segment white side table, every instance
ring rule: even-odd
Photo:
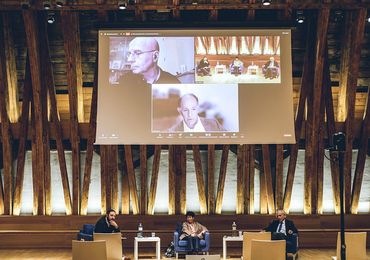
[[[226,260],[227,254],[227,242],[231,241],[238,242],[243,242],[243,236],[224,236],[223,239],[223,259]]]
[[[158,237],[140,237],[142,238],[135,237],[134,242],[134,260],[138,260],[138,246],[139,242],[155,242],[156,244],[156,259],[159,260],[160,260],[160,238]]]

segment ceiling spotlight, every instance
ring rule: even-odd
[[[47,22],[50,24],[53,24],[55,21],[55,17],[54,13],[49,13],[47,18]]]
[[[44,1],[43,4],[43,6],[45,10],[49,10],[51,8],[51,4],[50,1]]]
[[[56,7],[61,8],[66,4],[66,0],[56,0]]]
[[[369,22],[370,24],[370,16],[368,17],[367,18],[367,22]]]
[[[127,7],[127,1],[119,1],[118,4],[118,8],[121,10],[125,10]]]
[[[271,0],[262,0],[262,4],[265,6],[269,6],[271,4]]]
[[[305,17],[303,11],[299,10],[300,11],[297,11],[296,15],[297,15],[296,19],[297,23],[301,24],[304,23],[305,19]]]

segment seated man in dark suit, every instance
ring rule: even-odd
[[[207,57],[203,57],[200,61],[197,67],[197,74],[200,76],[206,76],[211,75],[210,70],[211,70],[209,61],[208,61]]]
[[[291,250],[288,250],[293,246],[292,241],[292,237],[293,233],[298,233],[297,229],[292,221],[286,218],[286,214],[284,210],[280,209],[279,209],[276,216],[277,218],[270,223],[268,227],[264,228],[265,231],[267,231],[271,232],[272,236],[272,240],[286,240],[286,244],[287,252]]]
[[[115,220],[116,214],[115,210],[111,209],[109,209],[108,211],[107,209],[106,215],[100,218],[97,222],[95,226],[94,232],[97,233],[113,233],[120,232],[119,226],[118,225]]]
[[[280,71],[280,70],[278,62],[275,61],[274,57],[270,57],[270,60],[263,65],[262,70],[265,77],[271,79],[279,77]]]

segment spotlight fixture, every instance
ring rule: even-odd
[[[124,1],[120,0],[118,3],[118,8],[121,10],[125,10],[127,7],[127,1]]]
[[[192,5],[198,5],[198,1],[197,0],[193,0],[192,3]]]
[[[47,22],[50,24],[53,24],[55,21],[55,17],[54,13],[49,13],[47,18]]]
[[[56,7],[61,8],[66,4],[66,0],[56,0]]]
[[[304,23],[305,19],[305,18],[304,14],[302,10],[298,10],[296,14],[297,15],[296,19],[297,23],[301,24]]]
[[[271,4],[271,0],[262,0],[262,4],[265,6],[269,6]]]
[[[369,22],[370,24],[370,16],[367,17],[367,22]]]
[[[43,6],[45,10],[49,10],[51,8],[51,4],[50,1],[44,1],[43,4]]]

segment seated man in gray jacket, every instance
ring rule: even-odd
[[[191,93],[190,94],[186,94],[179,99],[178,107],[177,110],[182,118],[182,121],[169,128],[168,132],[219,132],[226,131],[220,123],[215,119],[209,119],[198,116],[199,110],[199,101],[197,96]]]

